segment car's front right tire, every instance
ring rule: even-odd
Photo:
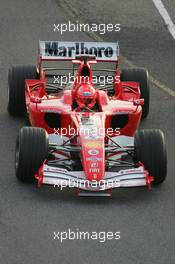
[[[135,139],[135,154],[136,162],[141,162],[144,166],[146,170],[148,170],[150,176],[154,177],[153,185],[158,185],[162,183],[165,179],[167,174],[167,157],[166,146],[163,132],[161,130],[157,129],[142,129],[144,130],[139,130],[136,132]]]
[[[142,119],[146,118],[147,117],[149,113],[150,97],[150,91],[149,84],[148,71],[142,68],[138,68],[134,69],[122,69],[121,74],[121,80],[124,81],[130,81],[139,82],[140,87],[141,97],[142,98],[144,99],[144,104],[142,107]]]

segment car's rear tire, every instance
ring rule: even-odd
[[[121,74],[121,81],[132,81],[139,82],[140,86],[141,98],[145,99],[144,100],[144,104],[142,107],[142,119],[146,118],[147,117],[149,112],[150,98],[150,93],[148,75],[148,71],[144,69],[140,68],[136,69],[122,69]]]
[[[8,111],[10,115],[21,117],[19,116],[24,116],[26,112],[25,93],[25,79],[39,79],[38,74],[36,70],[36,67],[32,65],[22,66],[18,65],[14,65],[9,69],[8,76]]]
[[[20,181],[27,182],[33,182],[35,178],[34,179],[34,174],[38,172],[38,170],[48,155],[48,137],[47,133],[44,129],[40,128],[27,127],[23,127],[20,131],[16,141],[15,163],[16,176]]]
[[[139,130],[136,132],[135,139],[135,146],[136,162],[142,162],[145,167],[148,171],[150,175],[154,177],[154,181],[153,183],[154,185],[158,185],[162,183],[165,180],[167,172],[167,157],[165,141],[163,132],[161,130],[157,129],[147,129],[145,130]]]

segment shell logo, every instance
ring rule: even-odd
[[[104,145],[101,144],[103,143],[99,141],[87,141],[86,143],[85,141],[85,145],[84,143],[85,147],[90,148],[100,148]]]

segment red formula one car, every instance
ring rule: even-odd
[[[149,95],[148,72],[143,69],[126,69],[120,70],[118,66],[118,44],[114,43],[73,42],[41,41],[39,47],[38,66],[12,66],[9,71],[8,110],[11,116],[27,116],[30,126],[21,129],[17,138],[15,163],[17,179],[26,182],[37,180],[39,187],[43,184],[65,187],[75,187],[79,195],[111,195],[112,188],[146,186],[150,189],[151,184],[156,185],[160,184],[166,179],[166,150],[163,133],[157,129],[138,130],[141,120],[147,116],[149,111]],[[101,63],[115,66],[112,68],[97,68]],[[64,72],[72,70],[72,76],[68,79],[69,75]],[[71,64],[71,68],[64,67],[66,63]],[[102,76],[105,82],[102,86],[100,81]],[[63,61],[64,68],[59,67]],[[51,62],[58,65],[51,66]],[[43,64],[50,63],[49,67]],[[64,74],[59,73],[63,70]]]

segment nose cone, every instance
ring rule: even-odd
[[[83,169],[85,173],[87,180],[92,181],[99,181],[103,179],[104,178],[105,170],[105,150],[104,146],[105,130],[105,117],[104,113],[95,112],[93,113],[90,112],[86,113],[76,113],[74,118],[73,119],[78,129],[79,133],[79,142],[81,145],[81,153]]]
[[[88,139],[83,141],[82,143],[82,147],[83,165],[84,170],[87,180],[92,181],[99,181],[103,179],[104,178],[105,168],[105,162],[104,143],[104,138],[99,138],[101,139]]]

